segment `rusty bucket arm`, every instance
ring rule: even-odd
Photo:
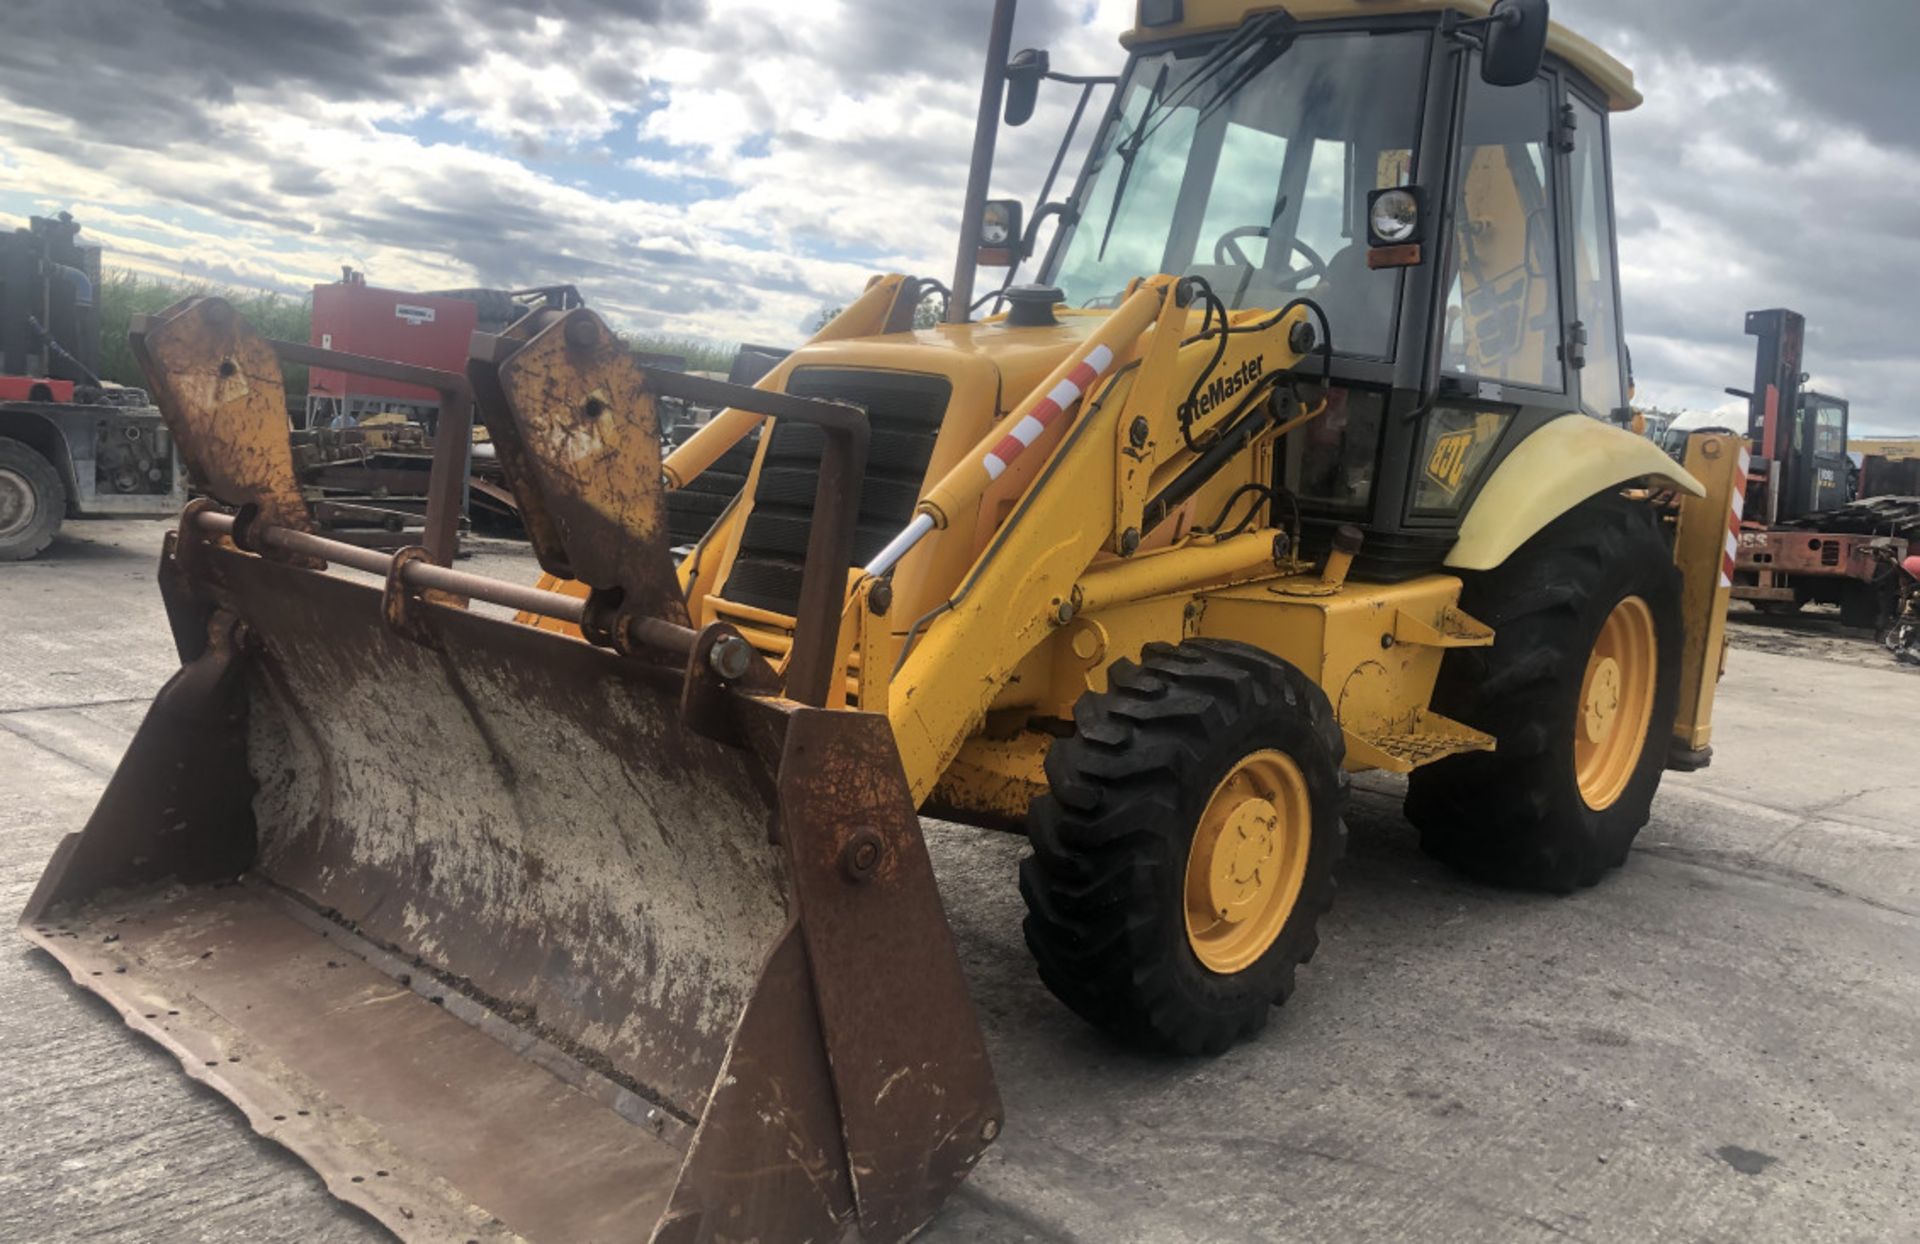
[[[588,602],[462,574],[421,556],[375,554],[311,535],[283,501],[266,406],[177,382],[162,410],[214,499],[191,506],[163,559],[162,586],[185,664],[160,695],[86,828],[61,844],[22,920],[23,933],[324,1176],[331,1189],[410,1239],[832,1240],[856,1220],[866,1240],[901,1239],[921,1227],[998,1131],[1000,1106],[897,753],[883,718],[806,707],[779,694],[765,665],[739,662],[724,627],[694,634],[675,609],[657,494],[620,483],[619,457],[655,433],[645,379],[619,350],[567,348],[564,315],[476,362],[473,387],[487,422],[512,421],[524,456],[509,476],[522,503],[540,505],[566,564],[595,588]],[[244,354],[249,386],[278,388],[277,371],[244,324],[200,303],[177,308],[147,330],[178,375],[201,376]],[[597,645],[441,603],[445,593],[579,621]],[[569,386],[585,378],[605,404],[592,412]]]

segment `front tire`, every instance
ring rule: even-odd
[[[28,444],[0,436],[0,561],[24,561],[35,556],[50,544],[65,518],[66,493],[56,468]]]
[[[1679,574],[1649,507],[1612,496],[1584,502],[1534,537],[1499,567],[1465,577],[1460,607],[1495,628],[1492,647],[1449,651],[1432,701],[1439,712],[1496,737],[1496,751],[1456,756],[1417,770],[1410,777],[1406,808],[1426,852],[1472,876],[1495,883],[1564,893],[1597,883],[1605,872],[1624,863],[1661,779],[1677,707],[1682,635]]]
[[[1345,846],[1343,740],[1326,695],[1298,669],[1254,647],[1230,641],[1148,645],[1139,663],[1116,661],[1105,693],[1089,693],[1075,706],[1075,734],[1054,744],[1045,763],[1051,792],[1035,801],[1028,819],[1033,852],[1021,863],[1020,888],[1029,910],[1023,928],[1043,980],[1079,1016],[1136,1047],[1189,1054],[1217,1054],[1255,1033],[1293,990],[1295,971],[1317,948],[1317,922],[1333,901],[1333,868]]]

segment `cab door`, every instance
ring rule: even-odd
[[[1476,59],[1468,61],[1452,185],[1437,402],[1425,417],[1412,468],[1405,519],[1409,526],[1457,522],[1504,455],[1544,422],[1574,412],[1623,426],[1631,417],[1619,287],[1608,121],[1604,98],[1571,69],[1551,59],[1534,82],[1518,87],[1492,87],[1479,78]]]
[[[1812,510],[1825,511],[1847,504],[1854,496],[1853,480],[1854,466],[1847,452],[1848,404],[1842,400],[1808,392],[1803,398],[1806,414],[1803,424],[1813,441],[1811,458],[1813,465]]]

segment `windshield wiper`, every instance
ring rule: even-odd
[[[1166,84],[1170,66],[1163,63],[1141,114],[1130,135],[1119,143],[1116,149],[1122,162],[1111,199],[1097,259],[1103,261],[1133,169],[1135,159],[1147,136],[1147,127]]]
[[[1170,65],[1164,63],[1132,132],[1115,147],[1121,161],[1097,258],[1103,261],[1139,151],[1175,111],[1226,70],[1248,48],[1261,44],[1261,54],[1251,58],[1226,80],[1202,108],[1195,127],[1224,105],[1244,84],[1268,66],[1291,45],[1293,22],[1287,13],[1279,10],[1256,18],[1206,56],[1172,98],[1162,98]]]

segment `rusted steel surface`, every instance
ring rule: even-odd
[[[805,568],[795,612],[795,636],[786,667],[786,695],[795,701],[812,706],[824,706],[845,672],[836,658],[839,632],[868,446],[868,433],[864,417],[856,428],[825,425],[825,445],[817,477],[814,509],[809,526]]]
[[[347,920],[372,939],[424,957],[508,1008],[522,1007],[684,1117],[697,1117],[761,959],[786,920],[783,877],[764,835],[768,815],[744,756],[695,736],[679,724],[677,687],[656,686],[614,655],[529,628],[450,610],[431,610],[438,652],[381,627],[371,588],[259,564],[226,570],[236,609],[263,640],[263,675],[252,687],[249,762],[262,784],[254,803],[261,826],[259,871]]]
[[[547,315],[496,373],[484,403],[521,433],[508,474],[519,497],[540,499],[561,563],[598,578],[590,600],[453,572],[421,546],[381,555],[269,520],[258,500],[276,464],[220,448],[239,512],[196,502],[168,541],[160,578],[184,668],[158,699],[87,828],[63,842],[29,905],[24,931],[201,1079],[242,1105],[257,1128],[311,1161],[332,1188],[410,1239],[829,1240],[855,1220],[867,1241],[905,1239],[924,1224],[997,1133],[1001,1107],[886,718],[805,708],[731,627],[688,628],[665,550],[657,450],[637,468],[626,440],[652,416],[643,381],[617,342],[563,329],[585,321]],[[836,624],[850,540],[829,500],[847,479],[825,470],[813,541],[838,562],[809,567]],[[580,621],[594,644],[457,608],[466,596]],[[865,454],[865,416],[831,407],[840,470],[857,474]],[[375,583],[326,572],[329,562],[377,576]]]
[[[898,1239],[922,1227],[998,1134],[1003,1116],[981,1030],[961,971],[905,775],[886,718],[875,714],[796,708],[787,719],[779,765],[779,821],[832,1069],[861,1226],[870,1238]]]
[[[708,708],[745,747],[716,742],[688,724],[686,669],[640,661],[526,626],[413,601],[405,635],[382,619],[383,588],[217,544],[224,516],[197,512],[162,571],[182,634],[195,618],[207,637],[158,701],[87,830],[64,843],[30,905],[26,933],[273,1136],[316,1165],[332,1188],[408,1238],[642,1238],[658,1214],[661,1239],[832,1240],[856,1217],[866,1240],[904,1239],[926,1221],[996,1133],[1001,1110],[888,725],[877,716],[801,708],[773,694],[765,667],[721,677],[723,627],[688,644]],[[391,575],[445,571],[410,556]],[[337,551],[295,532],[295,551]]]
[[[869,434],[865,413],[855,407],[642,367],[595,315],[578,309],[479,345],[470,369],[476,395],[544,569],[592,589],[581,629],[592,641],[619,646],[627,640],[634,615],[685,623],[685,607],[669,549],[655,397],[669,396],[815,424],[827,437],[808,540],[807,567],[796,612],[796,643],[787,664],[785,694],[803,704],[824,705],[838,675],[835,654],[856,518],[857,482],[864,475]]]
[[[178,1058],[185,1073],[237,1103],[256,1132],[292,1150],[320,1172],[332,1194],[379,1218],[404,1239],[422,1241],[639,1239],[665,1206],[683,1152],[434,1001],[437,981],[421,971],[410,986],[349,951],[339,930],[330,935],[299,920],[291,900],[258,883],[152,894],[74,908],[26,928],[27,937],[61,959],[79,984],[101,995],[135,1028]]]
[[[247,766],[244,702],[244,630],[235,615],[222,611],[209,615],[195,611],[184,625],[201,624],[198,650],[160,691],[84,829],[62,840],[22,914],[23,927],[52,907],[165,877],[188,883],[232,879],[246,868],[255,851],[250,801],[254,784]]]
[[[501,386],[499,366],[539,331],[559,320],[558,313],[539,310],[520,319],[496,336],[476,334],[467,367],[470,389],[475,400],[476,415],[487,428],[500,469],[514,498],[514,503],[535,556],[544,570],[562,579],[572,579],[563,537],[539,490],[539,482],[528,462],[520,432]]]
[[[839,1238],[853,1213],[852,1190],[837,1125],[838,1116],[804,946],[797,929],[789,926],[775,946],[737,1030],[712,1101],[691,1146],[685,1172],[655,1238],[658,1243],[755,1239],[755,1223],[779,1222],[783,1240],[828,1242]]]
[[[253,505],[267,524],[309,531],[310,522],[293,467],[283,377],[271,344],[220,298],[194,298],[135,324],[130,343],[147,379],[149,389],[194,479],[213,497],[230,506]]]
[[[547,514],[564,547],[566,574],[601,593],[619,593],[618,610],[685,623],[687,615],[668,549],[664,492],[660,482],[660,435],[654,401],[638,364],[620,340],[592,313],[582,308],[548,325],[498,366],[498,381],[514,429],[515,455],[503,461],[524,513],[537,507]]]
[[[439,566],[414,555],[401,559],[398,553],[386,553],[311,534],[264,527],[252,533],[259,543],[302,557],[342,565],[384,577],[391,573],[397,559],[405,563],[401,572],[406,583],[420,590],[486,601],[493,604],[577,623],[583,606],[581,599]],[[202,511],[195,525],[217,535],[231,534],[234,524],[231,515]]]
[[[1806,576],[1842,577],[1871,582],[1885,573],[1890,560],[1885,550],[1892,543],[1887,537],[1868,535],[1778,529],[1741,531],[1735,569]],[[1740,588],[1736,587],[1735,596],[1743,594]]]

